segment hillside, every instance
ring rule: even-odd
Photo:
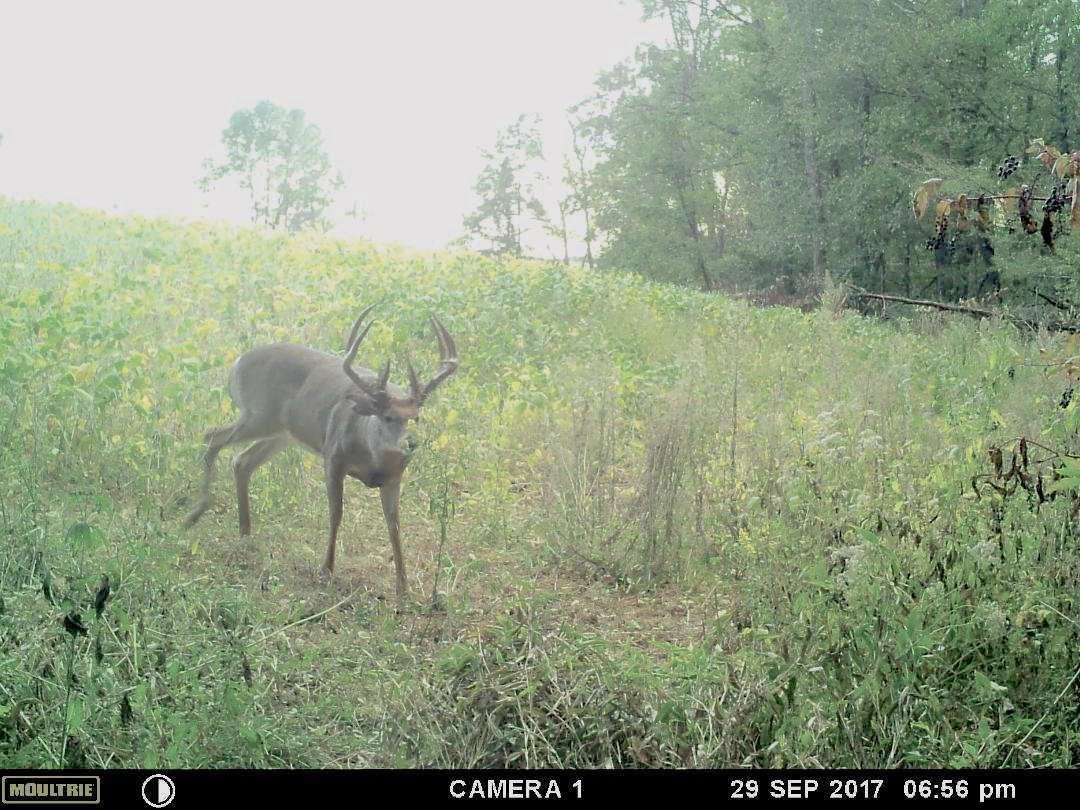
[[[390,766],[1075,766],[1080,762],[1080,551],[1071,493],[1045,498],[994,476],[994,447],[1008,470],[1019,437],[1028,437],[1030,459],[1015,462],[1045,492],[1061,462],[1051,451],[1076,448],[1076,414],[1060,361],[1077,351],[1061,337],[1023,334],[1006,324],[927,315],[889,323],[826,307],[814,313],[760,308],[627,275],[462,254],[424,254],[317,237],[283,238],[240,228],[139,219],[0,199],[0,765],[11,767]],[[376,494],[349,482],[335,580],[317,582],[327,522],[321,462],[293,447],[255,475],[253,536],[239,539],[229,466],[220,464],[213,510],[189,532],[180,525],[197,487],[203,432],[235,418],[224,384],[230,361],[257,343],[287,339],[338,353],[354,316],[370,302],[380,303],[359,361],[372,367],[391,357],[400,383],[407,351],[424,375],[439,357],[426,318],[436,312],[456,339],[463,365],[424,408],[402,499],[403,538],[413,603],[395,611],[392,562]],[[100,618],[91,605],[103,573],[112,593]],[[77,610],[88,632],[66,634],[62,617]]]

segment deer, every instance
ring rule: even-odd
[[[327,551],[319,573],[324,584],[333,576],[337,538],[343,512],[344,479],[348,476],[379,490],[395,566],[397,599],[403,604],[409,595],[400,538],[399,507],[401,480],[413,448],[406,430],[434,390],[459,368],[456,342],[434,314],[430,320],[439,347],[440,363],[433,377],[423,385],[407,358],[408,390],[389,382],[390,360],[377,373],[367,368],[353,368],[354,359],[374,320],[361,327],[375,305],[364,308],[351,327],[344,358],[301,345],[278,343],[252,348],[237,359],[229,371],[228,392],[240,415],[236,422],[207,431],[199,500],[184,521],[187,527],[193,526],[211,506],[211,488],[217,456],[224,447],[244,442],[254,442],[232,461],[238,506],[240,536],[251,534],[249,487],[253,472],[294,441],[322,457],[330,519]]]

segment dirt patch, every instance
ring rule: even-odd
[[[214,516],[209,535],[199,541],[212,572],[246,588],[270,612],[283,617],[282,625],[327,611],[322,615],[286,631],[295,639],[318,637],[356,624],[356,613],[393,617],[404,641],[421,646],[441,644],[478,634],[516,612],[530,612],[529,621],[552,626],[568,626],[659,655],[663,645],[693,645],[707,637],[718,616],[716,600],[701,592],[675,585],[663,585],[642,591],[624,589],[611,579],[576,562],[544,566],[518,546],[486,547],[472,539],[476,534],[463,525],[455,526],[443,552],[436,598],[431,595],[440,550],[438,532],[422,515],[407,514],[402,526],[411,600],[400,612],[395,597],[392,555],[380,515],[358,503],[342,527],[335,578],[322,584],[317,576],[325,541],[323,526],[299,527],[304,518],[299,516],[288,530],[264,523],[250,538],[238,538],[226,524],[233,516],[225,513]]]

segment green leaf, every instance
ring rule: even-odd
[[[979,692],[988,697],[993,697],[999,694],[1007,692],[1007,687],[1000,685],[992,680],[980,671],[975,671],[975,677],[976,687]]]
[[[105,539],[104,533],[99,529],[85,522],[77,522],[69,527],[65,534],[65,539],[73,548],[85,550],[95,548]]]
[[[1045,492],[1048,494],[1059,492],[1080,490],[1080,477],[1064,477],[1055,481],[1045,488]]]
[[[71,702],[69,706],[67,722],[68,732],[72,733],[79,730],[83,725],[85,717],[85,706],[82,698],[76,697]]]
[[[825,589],[832,589],[834,583],[828,575],[826,561],[822,559],[814,563],[804,570],[803,575],[803,580],[807,583],[814,586]]]

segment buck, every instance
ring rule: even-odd
[[[397,597],[402,602],[407,596],[406,576],[400,540],[399,505],[401,479],[409,458],[406,428],[433,391],[459,368],[455,340],[435,316],[430,317],[440,351],[440,365],[431,380],[423,385],[408,361],[409,387],[407,391],[389,382],[390,361],[378,372],[352,366],[359,347],[374,321],[360,327],[375,305],[364,309],[351,328],[344,358],[299,345],[280,343],[254,348],[238,358],[229,373],[229,393],[241,416],[234,423],[208,431],[200,499],[185,521],[191,527],[211,505],[211,485],[217,456],[224,447],[242,442],[255,442],[233,460],[241,536],[251,534],[249,483],[254,471],[294,440],[323,457],[329,509],[329,542],[320,575],[325,582],[333,575],[337,537],[343,511],[343,486],[346,475],[359,480],[370,488],[378,488],[394,557]]]

